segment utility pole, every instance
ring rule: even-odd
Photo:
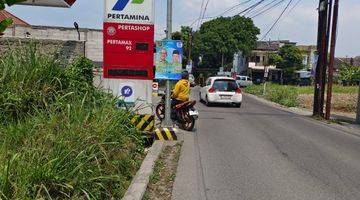
[[[324,78],[325,80],[324,73],[326,74],[326,67],[327,59],[326,61],[327,55],[327,50],[326,52],[327,42],[327,33],[328,11],[328,0],[319,0],[319,6],[318,10],[319,14],[318,35],[317,49],[318,53],[318,60],[316,69],[315,80],[314,100],[313,111],[313,116],[318,116],[323,117],[324,95],[322,95],[325,82]]]
[[[165,111],[165,123],[164,125],[169,127],[172,125],[171,116],[171,89],[170,80],[166,80],[166,92]],[[171,40],[172,34],[172,0],[167,0],[167,39],[170,40]]]
[[[270,62],[270,55],[269,53],[271,45],[271,39],[269,38],[268,44],[267,42],[269,48],[266,54],[267,60],[265,60],[263,61],[264,65],[264,75],[263,80],[264,78],[263,82],[264,86],[263,87],[263,94],[265,97],[266,93],[266,86],[267,82],[266,82],[269,75],[269,68],[267,67],[270,67],[269,60]]]
[[[193,36],[192,29],[190,29],[189,38],[188,54],[188,63],[189,65],[193,62],[191,62],[191,58],[192,44]]]
[[[329,65],[328,52],[329,54],[330,37],[331,25],[333,0],[327,0],[327,17],[326,36],[326,43],[324,53],[324,58],[323,56],[324,62],[323,60],[324,64],[322,73],[321,96],[321,102],[320,107],[322,108],[322,112],[321,116],[324,117],[324,110],[323,110],[325,103],[326,105],[325,98],[325,94],[327,79],[327,70]]]
[[[359,88],[358,97],[357,108],[356,123],[359,124],[360,124],[360,79],[359,81]]]
[[[330,119],[331,113],[332,90],[333,82],[333,71],[335,55],[335,51],[337,35],[338,16],[339,4],[339,0],[335,0],[334,7],[333,19],[332,24],[332,29],[331,34],[332,34],[331,38],[330,57],[329,63],[328,78],[327,93],[326,106],[326,110],[325,119]]]
[[[221,66],[224,70],[224,53],[222,51],[222,59]]]

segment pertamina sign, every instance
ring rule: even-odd
[[[154,24],[154,0],[105,0],[105,11],[104,22],[128,23],[133,24]]]
[[[104,54],[103,67],[104,87],[112,91],[117,96],[122,97],[127,105],[132,105],[138,108],[146,108],[139,111],[142,114],[152,114],[152,109],[148,106],[152,101],[152,84],[154,76],[154,8],[154,0],[105,0],[104,12],[103,35],[103,56]]]
[[[104,44],[104,78],[127,79],[148,80],[152,80],[154,76],[154,23],[154,0],[105,0],[105,14],[103,30]]]

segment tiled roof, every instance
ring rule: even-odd
[[[341,67],[343,65],[347,65],[360,66],[360,56],[356,56],[358,57],[350,58],[335,58],[334,63],[334,68],[337,69]]]
[[[291,42],[288,40],[277,40],[275,41],[257,41],[256,48],[255,50],[268,51],[277,51],[281,48],[280,47],[286,44],[292,45],[296,45],[296,43],[295,42]]]
[[[14,22],[13,25],[29,25],[29,24],[17,17],[13,15],[5,10],[0,10],[0,21],[1,21],[7,18],[11,18],[13,21]]]

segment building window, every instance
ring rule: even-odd
[[[256,56],[256,60],[255,61],[256,63],[260,63],[260,56]]]
[[[308,65],[308,56],[303,56],[303,63],[304,65]]]

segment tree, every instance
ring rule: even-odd
[[[224,62],[224,65],[231,65],[234,53],[241,50],[245,55],[249,55],[254,47],[256,46],[257,36],[261,31],[256,27],[251,19],[240,16],[235,16],[233,17],[221,17],[204,23],[194,35],[194,46],[193,57],[201,67],[220,67]],[[202,61],[200,64],[198,57],[202,57]]]
[[[268,65],[274,65],[278,66],[282,64],[281,63],[283,62],[283,59],[279,54],[275,53],[271,53],[269,56]]]
[[[293,45],[285,45],[280,48],[278,53],[276,54],[270,54],[269,59],[269,64],[271,65],[275,65],[279,68],[283,70],[283,79],[285,83],[291,83],[296,81],[295,72],[296,71],[304,68],[304,66],[302,62],[303,61],[303,57],[300,50],[295,46]]]
[[[188,62],[188,56],[189,50],[191,43],[190,45],[190,40],[192,32],[192,28],[191,28],[187,26],[181,26],[181,30],[176,32],[172,33],[172,39],[175,40],[181,40],[183,43],[183,50],[184,54],[183,57],[183,66],[185,66]]]
[[[178,31],[174,32],[172,34],[172,40],[181,40],[182,38],[182,33]]]
[[[13,21],[11,18],[6,18],[8,19],[5,19],[1,21],[0,22],[0,38],[3,34],[3,33],[8,26],[12,25]],[[0,0],[0,10],[4,10],[5,9],[5,5],[6,3],[9,7],[10,6],[17,3],[25,1],[26,0]]]
[[[360,66],[352,66],[344,65],[340,67],[339,80],[343,82],[344,85],[353,85],[357,83],[360,79]]]

